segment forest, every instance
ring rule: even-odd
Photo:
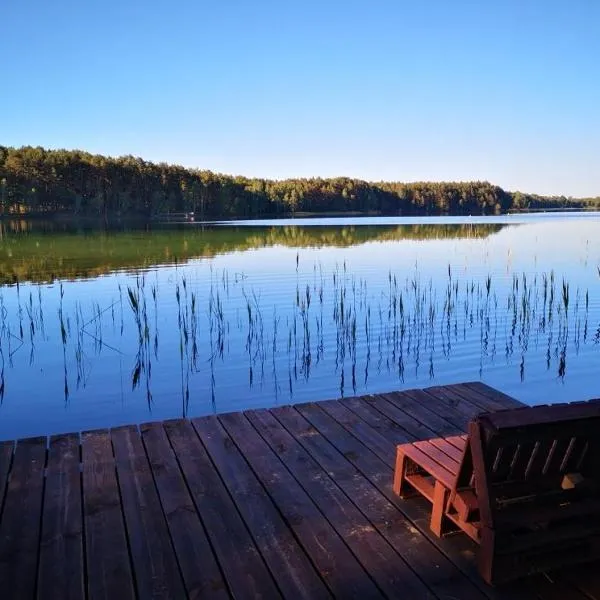
[[[52,150],[28,146],[17,148],[0,146],[0,216],[21,215],[64,215],[101,217],[128,216],[158,217],[174,213],[194,213],[196,219],[244,218],[314,214],[354,213],[382,215],[465,215],[497,214],[521,210],[600,209],[600,197],[579,199],[563,197],[548,197],[508,191],[487,182],[369,182],[345,177],[275,180],[234,176],[161,163],[156,164],[133,156],[112,158],[76,150]]]

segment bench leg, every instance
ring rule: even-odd
[[[495,532],[487,527],[482,527],[481,532],[481,541],[479,549],[478,561],[479,571],[481,576],[488,584],[493,585],[498,578],[497,567],[494,563],[495,547]]]
[[[449,490],[438,481],[435,482],[434,493],[430,527],[432,531],[436,536],[441,537],[445,530],[445,518],[446,506],[449,495]]]
[[[409,460],[404,453],[399,450],[397,451],[396,464],[394,474],[393,491],[403,499],[415,495],[415,490],[407,481],[406,476]]]

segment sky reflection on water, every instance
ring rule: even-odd
[[[494,227],[477,235],[408,235],[374,226],[359,240],[354,229],[337,229],[328,246],[327,239],[307,242],[302,227],[274,235],[269,228],[231,230],[237,244],[223,244],[229,230],[192,239],[187,229],[176,229],[163,239],[160,232],[122,232],[123,239],[76,236],[66,241],[50,233],[41,241],[59,249],[73,243],[99,242],[129,257],[124,268],[108,268],[105,275],[56,280],[43,272],[40,282],[0,286],[0,438],[4,439],[235,410],[479,379],[528,403],[567,401],[600,396],[597,373],[600,359],[600,219],[589,215],[575,218],[531,218],[517,226]],[[201,241],[202,255],[176,262],[135,263],[136,242],[182,244],[187,236],[188,247]],[[5,234],[0,243],[0,257],[11,249],[22,266],[36,256],[23,239],[36,240],[34,231],[24,234]],[[66,265],[48,250],[38,264],[56,269]],[[95,273],[98,265],[82,251],[80,264]]]

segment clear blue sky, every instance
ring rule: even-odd
[[[580,196],[600,194],[600,0],[271,0],[161,0],[0,0],[0,143],[6,145],[39,145],[55,148],[78,148],[109,155],[134,154],[153,161],[166,161],[234,174],[270,177],[347,175],[372,180],[489,180],[511,190]]]

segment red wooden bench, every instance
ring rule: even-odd
[[[393,490],[404,498],[419,493],[432,502],[431,529],[438,537],[457,527],[479,544],[479,571],[488,584],[499,583],[532,573],[600,557],[600,399],[569,404],[518,408],[480,414],[469,423],[468,435],[426,440],[398,446]]]

